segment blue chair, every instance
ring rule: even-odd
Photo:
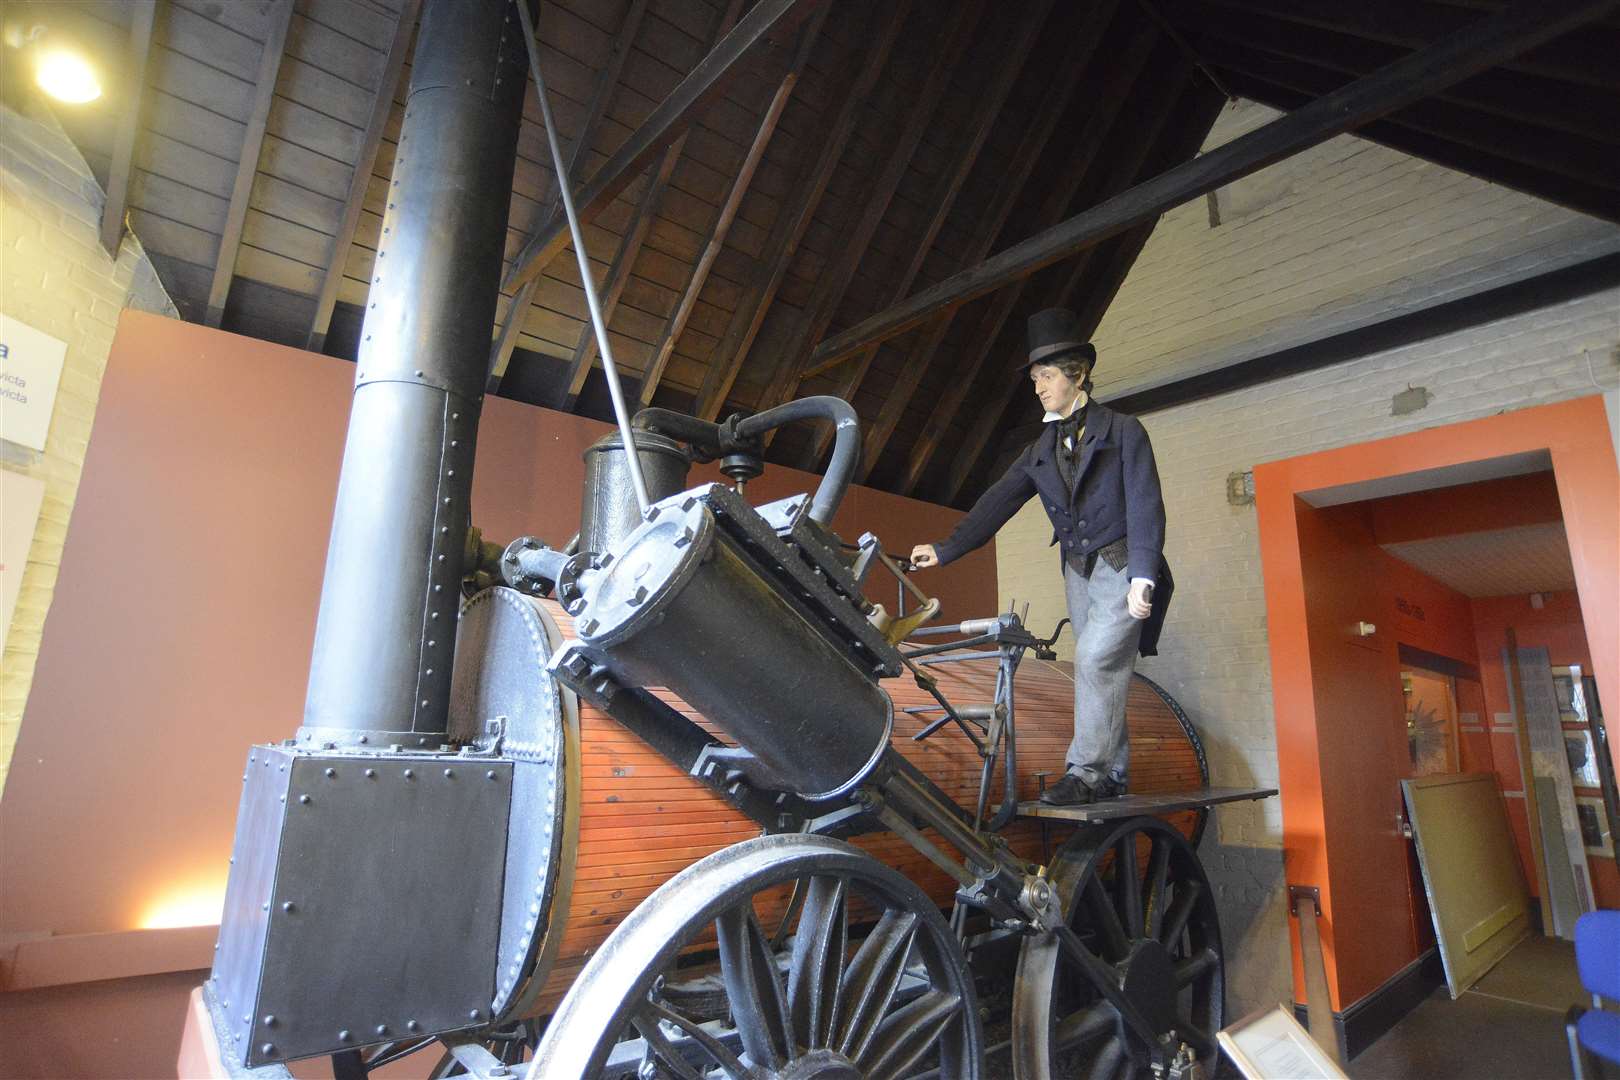
[[[1612,1004],[1620,1003],[1620,910],[1599,910],[1582,915],[1576,924],[1575,947],[1578,972],[1582,984],[1593,996],[1593,1008],[1572,1007],[1566,1015],[1566,1032],[1575,1080],[1594,1080],[1603,1076],[1602,1063],[1620,1068],[1620,1014],[1603,1009],[1605,999]]]

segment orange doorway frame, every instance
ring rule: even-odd
[[[1361,991],[1398,973],[1356,971],[1356,941],[1335,942],[1332,885],[1335,853],[1330,849],[1327,822],[1332,816],[1324,798],[1324,777],[1335,765],[1321,754],[1309,640],[1299,514],[1303,493],[1539,451],[1550,455],[1601,700],[1620,703],[1620,474],[1603,399],[1593,395],[1255,466],[1254,481],[1266,604],[1282,810],[1285,872],[1289,883],[1316,885],[1320,890],[1322,942],[1333,1009],[1340,1014],[1356,1000],[1342,1000],[1341,986]],[[1304,978],[1297,929],[1290,918],[1296,1000],[1304,1001]],[[1341,912],[1377,900],[1340,896]],[[1610,747],[1620,771],[1620,739]]]

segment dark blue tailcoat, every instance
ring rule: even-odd
[[[1128,543],[1128,576],[1154,579],[1152,613],[1143,628],[1140,652],[1153,656],[1175,584],[1163,556],[1165,516],[1160,485],[1150,440],[1140,420],[1092,401],[1087,405],[1080,457],[1072,486],[1063,483],[1057,460],[1057,423],[1051,423],[1020,455],[1003,476],[982,495],[946,541],[934,545],[943,565],[985,544],[1033,495],[1040,497],[1054,528],[1052,543],[1060,546],[1063,557],[1087,555],[1123,537]]]

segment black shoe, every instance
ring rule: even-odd
[[[1097,800],[1099,794],[1076,773],[1065,773],[1062,778],[1051,787],[1040,792],[1039,799],[1045,804],[1057,806],[1073,806],[1090,804]]]

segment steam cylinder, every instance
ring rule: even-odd
[[[642,524],[642,520],[620,434],[616,431],[605,436],[588,448],[583,456],[585,470],[579,550],[593,552],[607,552]],[[686,490],[691,457],[681,444],[668,437],[652,431],[636,429],[634,437],[650,502],[655,503]]]
[[[524,41],[513,3],[429,0],[423,11],[405,113],[359,348],[356,380],[320,606],[300,744],[436,746],[444,741],[464,544],[470,521],[471,474],[500,274],[527,63]]]
[[[575,623],[582,640],[607,652],[616,671],[633,685],[665,686],[754,755],[779,787],[813,798],[834,796],[857,786],[887,747],[893,719],[892,699],[734,550],[704,503],[690,498],[683,504],[658,506],[586,589],[587,604]]]

